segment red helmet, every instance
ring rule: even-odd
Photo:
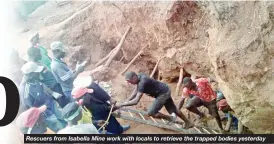
[[[228,104],[226,100],[227,99],[224,99],[220,100],[217,104],[219,110],[223,110],[223,108],[225,108]]]

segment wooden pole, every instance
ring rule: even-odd
[[[138,53],[131,61],[127,66],[121,73],[122,76],[128,69],[137,58],[139,57],[142,52],[143,54],[143,50],[147,47],[148,47],[148,44],[146,44]]]
[[[120,62],[124,59],[124,55],[119,61]]]
[[[113,48],[115,49],[111,50],[109,54],[102,59],[98,61],[95,65],[95,67],[97,67],[104,63],[111,55],[115,50],[117,48]]]
[[[94,69],[89,71],[85,71],[79,74],[79,76],[91,76],[96,72],[100,71],[103,67],[103,65],[102,65],[98,67],[97,67]]]
[[[160,62],[164,57],[162,58],[160,58],[157,62],[150,76],[151,79],[154,75]]]
[[[159,69],[158,71],[158,76],[157,80],[160,81],[161,76],[160,73],[161,73]]]
[[[114,51],[113,50],[113,54],[111,54],[105,65],[105,67],[109,67],[109,66],[111,62],[115,57],[121,49],[126,38],[126,36],[127,36],[131,29],[131,27],[129,27],[121,39],[119,43],[116,47]]]
[[[179,96],[179,93],[181,85],[183,78],[183,68],[180,68],[180,72],[179,79],[178,83],[177,83],[175,95],[176,97]]]

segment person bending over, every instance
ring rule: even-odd
[[[220,117],[218,113],[218,109],[216,105],[216,93],[214,92],[209,84],[209,80],[205,78],[196,79],[195,82],[189,77],[185,77],[183,80],[183,94],[178,106],[180,110],[182,108],[186,97],[187,97],[191,98],[187,101],[186,108],[187,109],[192,112],[198,115],[200,118],[201,120],[204,116],[205,118],[205,114],[201,112],[197,109],[197,107],[204,106],[209,110],[210,115],[212,115],[216,120],[219,127],[222,132],[223,130],[222,125]]]
[[[243,132],[245,128],[239,120],[238,122],[238,119],[234,116],[234,112],[228,104],[225,98],[222,93],[218,92],[220,93],[217,93],[217,105],[219,110],[225,113],[228,120],[226,125],[225,130],[227,132],[229,131],[232,125],[232,123],[237,126],[238,134],[243,134]]]
[[[92,118],[95,120],[107,120],[111,108],[111,104],[115,105],[116,101],[111,98],[107,93],[107,92],[102,89],[99,85],[94,82],[92,82],[89,86],[85,87],[79,87],[74,89],[72,93],[73,97],[78,100],[82,99],[83,106],[87,108],[92,114]],[[122,133],[130,128],[130,125],[126,125],[122,126],[120,124],[114,116],[110,115],[109,122],[108,120],[108,124],[106,127],[106,131],[111,133],[114,134],[122,134]],[[98,128],[101,127],[98,125],[94,125]],[[115,107],[114,107],[113,111],[117,108]],[[109,102],[111,103],[109,105],[108,101]]]
[[[185,128],[189,128],[194,126],[183,114],[175,105],[171,97],[171,93],[169,88],[168,85],[162,82],[153,79],[146,76],[147,75],[141,74],[138,75],[134,72],[127,72],[125,76],[127,82],[131,84],[136,85],[135,89],[129,98],[124,102],[116,105],[118,109],[119,108],[126,106],[130,106],[135,105],[139,102],[144,93],[145,94],[146,94],[154,98],[155,98],[155,100],[149,108],[147,112],[148,115],[157,118],[162,118],[170,120],[170,122],[175,122],[176,118],[176,116],[179,116],[185,123]],[[170,115],[171,116],[165,115],[159,112],[164,105],[166,108]]]

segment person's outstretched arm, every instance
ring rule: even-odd
[[[58,93],[53,91],[53,90],[49,88],[45,85],[43,84],[44,91],[48,96],[52,96],[57,99],[59,99],[62,95]]]
[[[73,73],[71,78],[74,80],[76,79],[78,75],[84,71],[84,66],[80,66],[76,69],[75,69]]]
[[[182,97],[179,102],[178,105],[178,109],[180,110],[183,106],[185,99],[185,97]]]
[[[70,82],[74,81],[79,74],[84,71],[84,67],[80,66],[75,70],[74,71],[70,70],[67,70],[70,68],[61,65],[57,65],[59,66],[52,67],[52,72],[64,82]]]
[[[118,107],[129,106],[135,105],[138,104],[138,103],[140,100],[143,94],[144,93],[138,92],[135,98],[129,101],[124,102],[119,105],[118,106]]]
[[[189,94],[186,88],[184,88],[182,94],[181,98],[178,104],[178,109],[181,109],[183,106],[184,102],[186,98],[186,96],[189,96]]]
[[[137,93],[137,85],[134,90],[130,96],[130,97],[125,100],[125,101],[129,101],[136,97]]]

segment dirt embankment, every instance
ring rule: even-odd
[[[122,50],[105,74],[109,74],[102,79],[112,81],[113,94],[119,101],[130,95],[131,88],[125,84],[123,78],[118,74],[145,44],[150,45],[129,70],[150,74],[158,58],[165,57],[160,63],[155,79],[159,73],[162,80],[170,83],[173,90],[179,75],[179,68],[183,65],[186,72],[191,75],[202,76],[212,76],[217,77],[218,85],[243,124],[250,128],[255,133],[274,133],[273,117],[274,103],[273,95],[274,79],[273,75],[274,69],[273,29],[272,31],[273,19],[272,13],[274,9],[272,2],[180,2],[75,2],[59,7],[53,2],[48,2],[33,13],[26,25],[31,31],[36,30],[41,33],[42,43],[47,48],[53,40],[61,40],[70,47],[71,52],[67,60],[72,66],[78,60],[88,59],[90,63],[89,69],[94,68],[94,64],[109,53],[118,43],[122,35],[129,25],[133,27],[132,31],[127,37]],[[147,107],[146,101],[152,101],[146,97],[138,106]],[[30,32],[20,34],[25,38]],[[180,96],[174,96],[176,102]],[[188,113],[183,109],[184,114]],[[123,55],[123,60],[119,62]]]

